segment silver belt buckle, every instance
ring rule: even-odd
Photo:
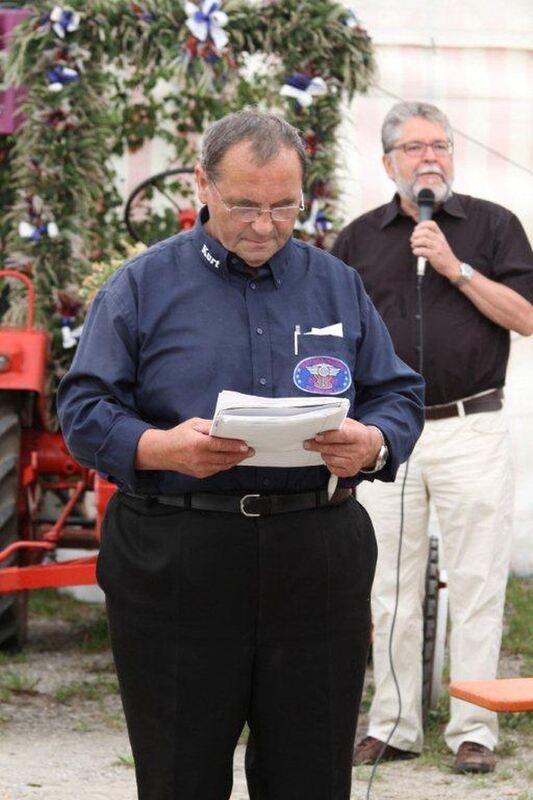
[[[248,494],[240,498],[240,510],[243,515],[247,517],[258,517],[262,516],[258,513],[251,513],[246,511],[244,507],[244,503],[247,499],[252,498],[260,497],[260,494]]]

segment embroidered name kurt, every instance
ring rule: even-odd
[[[210,252],[206,244],[203,244],[201,252],[207,260],[210,263],[218,269],[220,265],[220,261],[213,256]]]

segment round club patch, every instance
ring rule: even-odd
[[[329,394],[334,395],[343,393],[351,386],[352,379],[349,368],[342,360],[327,356],[312,356],[301,360],[295,368],[293,375],[293,381],[298,388],[306,392],[316,394]]]

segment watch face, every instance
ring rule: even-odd
[[[461,276],[467,281],[471,280],[474,273],[474,269],[470,265],[466,263],[461,263],[460,268],[460,272]]]
[[[456,279],[451,281],[453,285],[459,287],[463,285],[471,280],[474,274],[475,270],[468,264],[463,262],[459,266],[459,275]]]

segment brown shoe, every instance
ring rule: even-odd
[[[486,773],[494,771],[496,763],[496,758],[493,752],[481,744],[469,741],[464,741],[460,746],[454,762],[454,771],[461,773]]]
[[[354,767],[364,764],[374,764],[378,759],[381,761],[406,760],[415,758],[420,754],[397,748],[391,745],[385,745],[385,743],[371,736],[367,736],[358,743],[354,749],[353,762]]]

